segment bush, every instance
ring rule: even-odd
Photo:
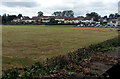
[[[2,76],[2,79],[16,79],[20,76],[19,75],[18,69],[13,68],[11,69],[10,69],[4,72]]]

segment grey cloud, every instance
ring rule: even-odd
[[[35,2],[2,2],[2,5],[9,7],[35,7],[39,5]]]
[[[6,2],[2,3],[2,5],[7,6],[9,8],[13,8],[19,6],[21,9],[21,7],[25,7],[29,8],[31,12],[24,12],[24,11],[23,9],[23,14],[27,14],[26,15],[29,13],[32,15],[30,16],[34,16],[31,14],[34,14],[34,12],[38,13],[36,12],[39,11],[39,10],[44,12],[44,14],[49,14],[49,15],[53,13],[55,11],[71,10],[73,10],[75,14],[75,16],[80,15],[85,15],[87,13],[94,12],[92,11],[99,13],[100,15],[104,15],[117,12],[118,8],[118,0],[110,1],[106,0],[102,1],[104,0],[88,0],[90,1],[86,0],[75,0],[77,1],[73,0],[57,0],[59,1],[57,2],[58,1],[54,0],[56,1],[56,5],[55,3],[53,4],[48,3],[51,1],[41,0],[36,0],[36,3],[35,0],[33,1],[29,0],[32,2]],[[60,1],[62,2],[58,3]],[[38,4],[39,2],[40,4],[40,5]]]

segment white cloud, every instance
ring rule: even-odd
[[[22,13],[24,15],[32,16],[36,16],[38,11],[43,11],[44,15],[51,15],[54,11],[67,10],[73,10],[76,16],[79,15],[85,15],[86,13],[94,11],[102,15],[109,15],[111,13],[116,13],[118,9],[118,1],[120,0],[110,0],[112,1],[108,0],[75,0],[77,1],[73,0],[28,0],[30,1],[26,0],[28,1],[22,0],[2,0],[2,2],[26,2],[26,4],[22,5],[24,4],[18,6],[14,6],[11,4],[10,3],[9,6],[5,5],[4,4],[0,5],[0,14],[6,13],[11,14],[16,14],[16,15],[20,13]],[[27,4],[27,1],[28,2],[32,3],[31,4]],[[10,5],[11,5],[14,7],[10,7]],[[14,5],[18,5],[19,4],[14,4]],[[35,5],[36,3],[37,5],[37,6]],[[30,7],[31,6],[33,7]]]

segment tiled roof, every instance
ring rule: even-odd
[[[71,17],[59,16],[38,16],[40,17],[36,16],[31,17],[33,18],[25,17],[23,17],[23,20],[37,20],[41,18],[51,18],[60,19],[73,20],[85,20],[85,18],[81,18]]]

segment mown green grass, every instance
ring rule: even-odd
[[[110,29],[106,31],[89,30],[75,29],[71,29],[74,28],[70,25],[54,25],[56,26],[48,25],[10,25],[5,25],[1,28],[3,29],[2,31],[3,35],[2,39],[3,45],[2,43],[3,49],[3,69],[4,69],[16,66],[19,67],[24,66],[28,66],[35,62],[39,61],[43,61],[47,58],[54,57],[52,56],[64,55],[79,48],[85,47],[90,45],[92,44],[96,44],[104,41],[108,39],[111,39],[117,36],[118,35],[115,29],[109,28],[104,28],[106,29]]]

